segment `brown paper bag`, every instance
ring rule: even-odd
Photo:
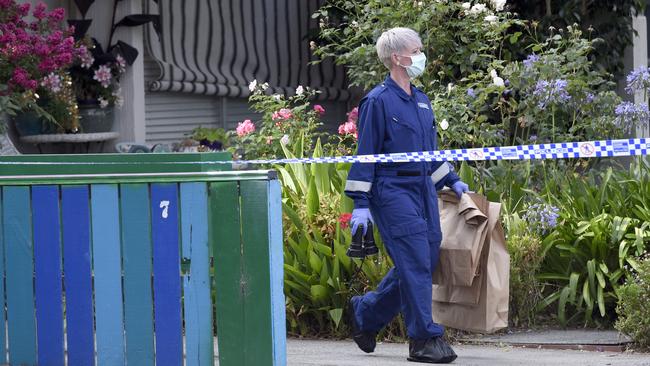
[[[434,321],[443,325],[462,330],[490,333],[508,326],[509,280],[509,257],[507,250],[504,233],[499,221],[500,204],[489,202],[483,196],[476,194],[465,194],[473,201],[475,205],[487,218],[487,223],[484,228],[485,234],[481,233],[480,237],[484,238],[482,243],[475,243],[471,245],[479,245],[478,264],[475,271],[470,269],[473,280],[469,286],[459,285],[447,281],[451,276],[441,275],[438,284],[433,284],[432,314]],[[457,269],[453,265],[467,259],[462,256],[460,260],[453,258],[459,251],[450,250],[450,247],[457,247],[466,248],[468,243],[461,243],[449,236],[460,231],[457,227],[451,228],[442,226],[443,236],[447,236],[448,240],[444,241],[441,247],[441,261],[439,265],[440,274],[455,273]],[[443,211],[449,210],[455,212],[451,205],[442,205],[441,206],[441,217]],[[478,230],[478,228],[468,225],[468,230]],[[466,278],[468,274],[455,276],[455,278]],[[468,204],[456,201],[459,207]],[[448,258],[442,260],[443,252]],[[463,212],[456,207],[456,213]]]
[[[440,191],[439,200],[440,219],[443,236],[440,252],[440,261],[433,277],[433,283],[438,284],[471,286],[478,269],[480,255],[488,232],[487,228],[488,222],[487,217],[488,201],[482,196],[474,194],[464,194],[459,201],[455,193],[450,190]]]

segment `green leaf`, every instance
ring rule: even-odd
[[[323,263],[321,272],[320,273],[320,284],[324,286],[326,286],[328,282],[328,279],[330,279],[330,275],[328,267],[328,261],[324,260],[321,262]]]
[[[284,266],[285,271],[287,275],[289,275],[293,277],[298,281],[305,286],[308,286],[310,281],[309,276],[303,273],[298,269],[291,265],[285,263]]]
[[[294,182],[293,178],[287,169],[281,166],[276,166],[275,168],[280,174],[282,185],[285,190],[287,186],[292,192],[297,192],[296,186]]]
[[[540,311],[544,309],[556,301],[559,297],[561,292],[557,291],[556,291],[539,302],[537,306],[537,310]]]
[[[328,297],[328,291],[326,287],[319,284],[317,285],[312,285],[310,291],[311,295],[311,299],[316,302],[321,302],[325,301]]]
[[[313,248],[318,252],[329,258],[330,257],[332,257],[332,250],[330,247],[319,242],[312,242]]]
[[[312,269],[314,273],[320,273],[320,272],[322,268],[322,261],[318,255],[318,254],[313,251],[314,250],[309,250],[309,262]]]
[[[600,288],[605,288],[606,284],[604,276],[602,272],[600,271],[596,271],[596,277],[599,283]]]
[[[329,310],[329,314],[335,324],[335,329],[338,329],[341,319],[342,319],[343,309],[339,308],[335,308],[337,309],[333,309]]]
[[[569,289],[570,293],[568,301],[571,303],[574,303],[576,299],[577,293],[577,288],[580,275],[579,273],[573,272],[570,276],[569,285]]]
[[[603,288],[599,287],[597,291],[598,301],[598,305],[600,312],[600,314],[603,318],[605,315],[605,304],[603,294]]]
[[[595,291],[595,261],[596,260],[592,259],[587,262],[588,278],[589,287],[591,291]]]
[[[600,270],[605,274],[608,274],[609,272],[609,270],[607,266],[604,262],[601,262],[599,265]]]
[[[334,243],[334,250],[336,257],[340,262],[344,269],[349,273],[351,272],[351,268],[352,264],[351,260],[346,254],[347,248],[343,245],[337,240],[335,240]]]
[[[304,229],[302,221],[297,213],[291,207],[284,203],[282,204],[283,210],[283,211],[289,218],[298,231],[303,231]]]
[[[643,254],[645,250],[645,240],[644,242],[645,236],[644,232],[645,231],[640,228],[635,228],[635,240],[634,244],[636,247],[636,252],[637,256],[639,256]]]
[[[328,171],[328,164],[311,164],[312,174],[314,177],[318,191],[322,195],[330,193],[330,181]],[[319,138],[314,149],[313,157],[320,157],[324,156],[320,140]]]
[[[583,298],[586,304],[588,309],[593,309],[593,300],[590,293],[589,285],[587,281],[586,280],[583,284],[583,290],[582,292]]]
[[[307,193],[307,213],[310,220],[312,220],[315,214],[318,212],[320,205],[318,192],[316,186],[314,177],[310,177],[309,186]]]
[[[469,185],[471,191],[472,190],[476,190],[475,184],[474,181],[473,172],[471,168],[467,163],[466,161],[463,161],[459,170],[459,176],[463,182]]]
[[[560,294],[558,306],[558,320],[563,327],[566,323],[566,304],[569,297],[570,292],[570,288],[569,287],[565,287],[561,290]]]
[[[300,293],[306,297],[309,298],[311,297],[311,293],[310,290],[305,288],[299,284],[291,280],[287,279],[286,278],[284,282],[287,287],[296,291]]]

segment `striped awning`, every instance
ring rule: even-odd
[[[248,86],[251,81],[268,82],[273,93],[292,94],[299,85],[312,87],[321,91],[320,99],[344,100],[350,98],[344,69],[330,60],[314,65],[308,64],[316,59],[310,49],[310,36],[318,27],[318,23],[311,16],[325,0],[188,0],[184,1],[164,0],[147,0],[145,9],[151,14],[160,14],[162,34],[158,36],[150,25],[145,32],[150,55],[160,64],[161,74],[158,79],[150,84],[150,89],[156,91],[171,91],[233,97],[245,97],[250,94]]]

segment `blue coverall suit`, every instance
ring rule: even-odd
[[[385,326],[401,311],[405,320],[408,336],[416,341],[443,335],[444,328],[432,321],[432,274],[438,262],[439,249],[442,237],[436,191],[446,185],[450,187],[460,179],[446,162],[413,162],[409,163],[356,163],[351,166],[344,193],[354,200],[355,208],[369,208],[394,265],[381,282],[376,290],[352,299],[356,322],[362,332],[377,332]],[[424,93],[411,85],[412,96],[408,95],[389,75],[384,82],[376,87],[363,98],[359,107],[359,128],[358,155],[437,150],[436,124],[430,101]]]

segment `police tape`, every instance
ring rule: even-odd
[[[503,160],[530,160],[609,157],[641,156],[647,155],[650,150],[650,138],[637,138],[633,139],[601,140],[595,141],[551,143],[541,144],[444,150],[380,154],[330,157],[295,158],[273,159],[262,159],[227,161],[154,162],[32,162],[24,161],[18,162],[0,161],[0,165],[123,165],[194,164],[277,164],[310,163],[392,163],[419,162],[448,161],[480,161]]]

